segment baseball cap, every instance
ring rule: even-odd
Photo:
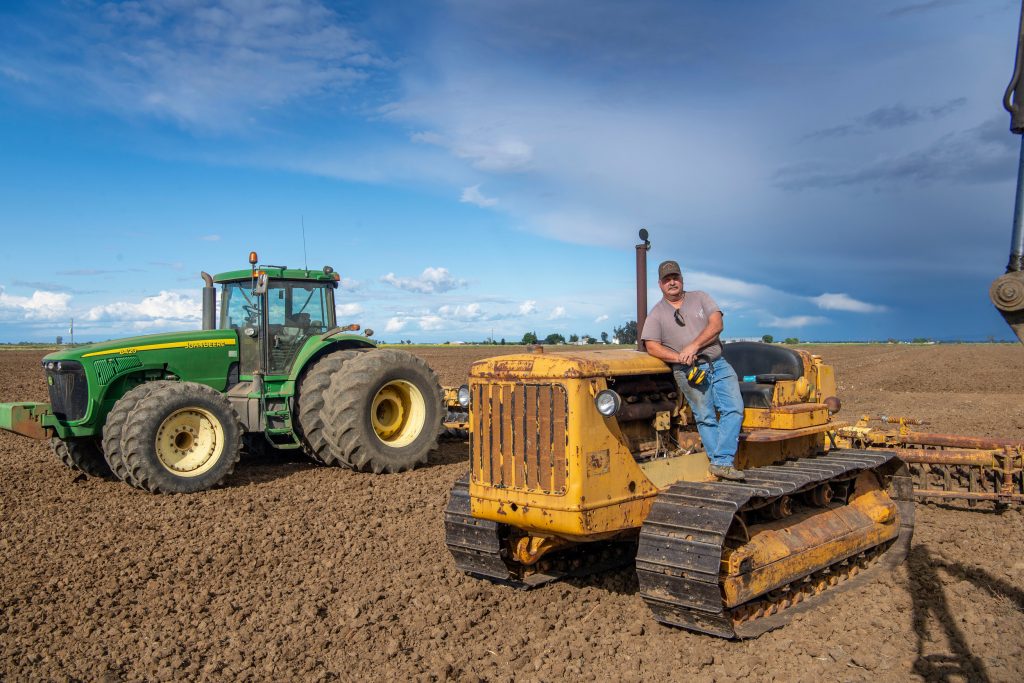
[[[677,262],[672,260],[668,260],[663,262],[659,265],[658,272],[659,280],[671,274],[681,275],[681,271]]]

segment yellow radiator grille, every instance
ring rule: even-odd
[[[470,444],[473,481],[478,484],[552,494],[563,494],[566,489],[566,447],[567,395],[563,386],[556,384],[491,384],[471,384],[472,399],[470,413],[471,435]]]

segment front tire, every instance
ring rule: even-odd
[[[242,426],[228,400],[220,393],[205,385],[188,382],[176,382],[157,387],[138,402],[129,415],[122,434],[122,455],[130,473],[128,483],[154,493],[191,493],[206,490],[219,484],[232,472],[240,456]]]
[[[323,435],[333,455],[355,470],[394,473],[410,470],[427,462],[429,452],[437,447],[437,438],[442,426],[443,404],[441,387],[435,374],[423,360],[406,352],[387,349],[366,352],[348,360],[333,376],[324,394]]]
[[[91,438],[72,439],[64,440],[54,437],[50,441],[50,447],[64,465],[73,470],[82,472],[89,476],[109,478],[112,472],[106,463],[96,440]]]
[[[123,431],[129,415],[139,402],[157,388],[170,383],[164,380],[155,380],[138,385],[125,393],[115,404],[107,416],[103,429],[103,456],[110,469],[117,478],[133,486],[139,487],[132,480],[128,467],[124,460],[121,442]]]

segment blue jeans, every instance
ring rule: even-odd
[[[690,386],[686,378],[686,370],[679,365],[674,371],[675,379],[692,410],[703,445],[712,465],[723,466],[732,466],[735,459],[744,411],[744,406],[736,373],[727,361],[720,357],[711,364],[702,362],[698,365],[706,370],[709,379],[699,387]]]

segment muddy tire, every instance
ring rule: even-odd
[[[444,412],[441,387],[435,374],[423,360],[406,352],[387,349],[363,353],[347,361],[333,377],[324,395],[323,434],[332,456],[356,470],[393,473],[405,471],[427,462],[429,452],[436,448]]]
[[[121,437],[122,456],[129,472],[128,483],[153,493],[190,493],[211,489],[230,475],[239,459],[243,429],[237,415],[225,396],[207,386],[189,382],[173,382],[159,386],[138,401],[128,416]]]
[[[104,459],[115,477],[132,485],[137,485],[130,481],[130,473],[123,459],[121,441],[123,430],[129,415],[141,399],[145,397],[159,386],[171,383],[163,380],[148,382],[135,387],[124,394],[115,404],[107,416],[103,429],[102,446]]]
[[[89,476],[109,478],[111,474],[111,470],[107,465],[96,439],[92,438],[71,439],[63,440],[55,437],[50,439],[50,447],[64,465],[74,470],[82,472]]]
[[[340,371],[344,363],[364,352],[359,350],[341,350],[324,355],[318,359],[307,369],[299,383],[297,403],[298,427],[297,431],[307,455],[316,462],[327,465],[344,465],[332,452],[324,436],[324,406],[325,394],[334,375]]]

